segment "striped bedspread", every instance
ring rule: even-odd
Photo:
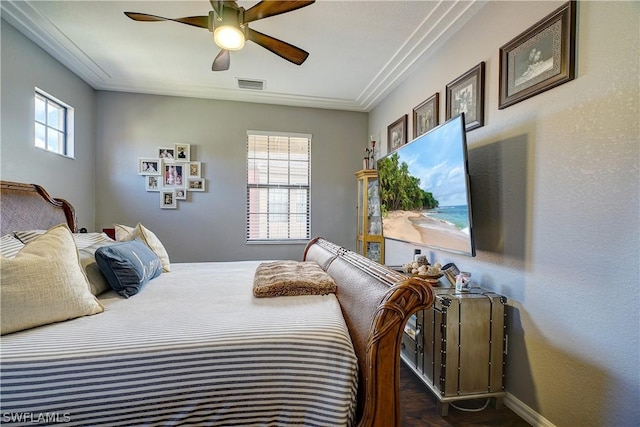
[[[71,426],[161,426],[178,425],[219,426],[338,426],[351,424],[355,410],[357,379],[356,357],[335,295],[268,298],[254,298],[252,294],[253,274],[259,262],[172,264],[172,271],[153,280],[135,297],[124,299],[109,291],[100,297],[106,308],[104,313],[3,336],[1,346],[1,425],[50,425],[59,423]]]

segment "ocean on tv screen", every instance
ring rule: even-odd
[[[474,253],[471,231],[468,179],[466,167],[466,145],[463,116],[459,116],[434,129],[379,160],[378,164],[380,189],[380,197],[383,219],[383,236],[387,238],[470,254]]]

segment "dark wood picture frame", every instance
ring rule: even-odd
[[[425,133],[439,125],[439,94],[437,91],[436,93],[420,104],[413,109],[413,139]]]
[[[466,132],[484,126],[485,80],[485,62],[480,63],[450,83],[446,87],[446,120],[447,120],[461,113],[465,113]]]
[[[507,107],[567,82],[575,78],[576,16],[577,3],[573,0],[568,2],[500,48],[499,52],[500,60],[500,73],[499,110]]]
[[[401,146],[407,142],[407,131],[408,115],[405,115],[400,118],[388,126],[387,145],[387,153],[391,153]]]

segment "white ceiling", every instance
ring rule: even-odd
[[[190,1],[74,1],[28,1],[2,0],[2,17],[96,89],[229,100],[360,111],[369,111],[406,75],[417,60],[429,55],[483,5],[485,0],[450,1],[343,1],[321,0],[302,9],[252,22],[250,27],[304,49],[311,54],[305,63],[298,67],[249,41],[241,51],[231,52],[231,65],[228,71],[211,72],[211,63],[219,51],[209,31],[173,22],[135,22],[124,16],[123,11],[140,12],[172,18],[209,14],[211,6],[208,0]],[[238,89],[237,78],[265,81],[265,90]],[[239,5],[248,9],[258,1],[238,1]]]

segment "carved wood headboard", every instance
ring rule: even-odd
[[[0,181],[0,236],[21,230],[46,229],[65,222],[73,232],[77,232],[77,223],[75,210],[71,204],[64,199],[52,198],[40,185],[4,181]]]

